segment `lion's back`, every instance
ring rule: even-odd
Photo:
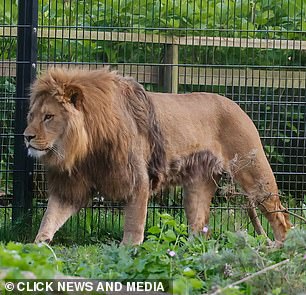
[[[206,119],[210,119],[211,115],[217,116],[220,118],[224,118],[227,116],[231,116],[232,113],[244,113],[238,105],[230,99],[220,95],[212,93],[200,92],[196,92],[194,93],[179,94],[159,93],[150,93],[153,103],[158,111],[159,110],[162,113],[174,114],[186,119],[186,117],[191,117],[193,121],[199,117],[201,118],[206,117]]]
[[[167,150],[172,150],[174,154],[178,154],[184,151],[200,150],[207,149],[214,151],[217,155],[225,152],[224,149],[228,149],[228,156],[231,157],[238,149],[241,154],[246,150],[261,147],[261,144],[257,130],[253,122],[243,110],[234,102],[227,98],[217,94],[201,92],[196,93],[180,94],[150,93],[162,130],[165,135],[167,142]]]
[[[201,126],[202,130],[207,128],[212,129],[217,133],[217,129],[234,128],[242,123],[249,128],[253,123],[246,113],[233,101],[223,96],[214,93],[196,92],[197,93],[178,94],[156,93],[150,93],[152,100],[159,118],[163,123],[169,126],[173,124],[177,128],[182,125],[184,130],[193,127],[197,127]]]

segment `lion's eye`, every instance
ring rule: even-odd
[[[51,114],[46,114],[44,117],[44,121],[46,121],[51,119],[55,116]]]
[[[28,118],[28,121],[32,121],[33,119],[33,113],[29,113],[28,116],[27,120]]]

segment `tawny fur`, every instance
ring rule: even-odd
[[[37,156],[46,165],[50,198],[48,207],[56,208],[63,207],[61,219],[59,209],[55,215],[51,209],[45,215],[36,240],[51,240],[56,230],[75,212],[87,203],[91,190],[96,189],[112,200],[126,200],[124,237],[123,242],[136,244],[142,242],[147,203],[150,193],[168,185],[183,185],[186,191],[185,208],[191,228],[195,231],[200,231],[208,222],[209,206],[218,180],[223,172],[231,172],[233,177],[251,197],[252,201],[257,200],[262,210],[272,225],[276,240],[283,241],[290,223],[287,215],[280,212],[268,213],[283,208],[277,195],[277,186],[271,169],[264,153],[257,130],[247,115],[232,101],[219,95],[207,93],[197,93],[176,95],[146,92],[141,85],[131,78],[125,78],[109,70],[95,71],[52,69],[45,73],[33,84],[28,119],[28,126],[25,132],[26,143],[30,153]],[[233,173],[232,165],[234,157],[246,158],[256,150],[256,155],[250,166],[237,162]],[[60,222],[54,222],[54,214]]]

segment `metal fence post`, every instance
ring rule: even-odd
[[[31,227],[32,219],[32,199],[33,167],[33,160],[27,157],[27,153],[24,145],[23,132],[26,126],[26,117],[28,106],[28,98],[30,85],[36,74],[37,50],[37,37],[38,15],[38,0],[18,0],[18,20],[17,43],[16,85],[15,118],[14,160],[13,204],[12,219],[14,223],[22,218],[27,225]]]

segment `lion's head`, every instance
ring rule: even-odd
[[[84,156],[88,152],[89,144],[88,135],[86,129],[82,107],[82,90],[76,85],[70,83],[69,77],[65,77],[65,72],[59,69],[55,69],[49,71],[34,83],[31,95],[29,112],[27,118],[28,125],[24,132],[25,142],[29,155],[40,159],[41,161],[49,166],[56,166],[64,170],[70,170],[76,161]]]
[[[46,167],[49,195],[60,196],[62,202],[73,202],[79,208],[88,202],[88,197],[92,189],[97,189],[105,195],[118,200],[129,197],[141,189],[143,179],[152,183],[152,188],[156,188],[161,183],[166,164],[166,157],[163,138],[151,98],[140,84],[131,78],[121,76],[107,68],[93,71],[74,69],[50,69],[39,77],[32,86],[28,117],[28,125],[24,132],[25,142],[30,155],[39,159]]]
[[[154,156],[160,144],[154,143],[157,132],[155,127],[150,127],[155,119],[151,103],[142,87],[132,79],[121,77],[115,72],[106,69],[94,71],[58,69],[49,70],[36,80],[32,86],[28,119],[28,125],[24,132],[25,142],[30,155],[37,158],[47,166],[62,170],[70,171],[90,153],[95,154],[99,153],[104,155],[110,163],[112,157],[123,165],[127,165],[128,156],[132,138],[139,132],[148,136]],[[160,165],[159,160],[154,160],[154,167]]]

